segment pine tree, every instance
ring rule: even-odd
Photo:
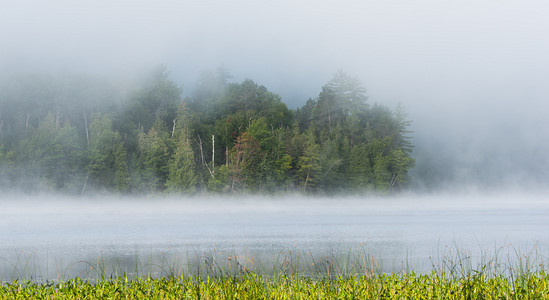
[[[173,192],[193,193],[196,189],[197,177],[195,173],[195,165],[194,154],[188,137],[184,134],[180,134],[178,138],[179,140],[176,146],[175,152],[171,160],[169,161],[168,176],[166,183],[167,190]]]
[[[82,191],[82,193],[86,191],[89,180],[97,187],[105,187],[120,191],[127,191],[129,184],[128,171],[128,167],[126,158],[127,154],[119,133],[112,129],[113,125],[112,119],[109,115],[96,113],[92,117],[90,125],[90,142],[88,146],[88,168]]]
[[[396,146],[407,154],[411,153],[414,147],[410,139],[412,138],[408,135],[414,132],[407,129],[410,126],[412,121],[407,119],[409,115],[405,111],[401,103],[399,103],[396,108],[394,112],[395,128],[395,140]]]
[[[349,179],[349,185],[352,190],[358,191],[362,191],[369,190],[373,187],[372,183],[373,179],[373,172],[368,154],[368,150],[367,145],[363,144],[359,144],[352,147],[349,157],[349,162],[347,170],[347,174]]]
[[[298,159],[296,167],[297,171],[297,175],[296,175],[299,187],[302,191],[306,192],[318,187],[321,168],[319,156],[319,145],[315,143],[314,135],[311,130],[307,130],[302,136],[303,140],[305,141],[305,145],[303,153]]]
[[[170,158],[171,141],[167,132],[162,124],[162,120],[157,119],[151,129],[146,134],[142,129],[138,134],[137,144],[138,152],[138,171],[137,169],[138,185],[134,188],[145,191],[162,191],[165,186],[168,174],[168,162]]]

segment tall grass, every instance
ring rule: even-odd
[[[412,273],[394,274],[383,273],[372,276],[359,275],[347,276],[337,276],[333,278],[313,278],[301,276],[282,276],[275,278],[249,273],[234,277],[229,276],[213,277],[190,276],[168,277],[154,279],[150,277],[130,279],[126,277],[116,277],[93,282],[75,278],[63,282],[39,284],[31,282],[11,281],[0,286],[0,299],[7,299],[549,299],[549,276],[544,273],[534,273],[527,275],[520,275],[510,282],[508,278],[497,276],[488,278],[477,274],[471,274],[459,279],[450,279],[435,272],[421,275]]]
[[[491,251],[483,250],[478,256],[457,247],[447,248],[435,259],[431,259],[432,269],[427,272],[416,272],[404,261],[401,269],[393,272],[384,272],[382,262],[378,261],[365,250],[335,250],[327,255],[317,255],[310,251],[290,248],[280,252],[269,260],[249,253],[225,252],[213,250],[207,252],[190,249],[182,255],[165,255],[143,258],[136,256],[131,261],[126,257],[100,256],[93,262],[78,262],[87,269],[81,276],[63,277],[70,273],[75,264],[67,264],[64,269],[55,267],[59,277],[52,280],[38,274],[25,273],[32,269],[38,271],[42,270],[30,256],[20,255],[16,261],[8,263],[13,278],[2,282],[0,289],[0,299],[116,299],[123,298],[172,299],[340,299],[502,299],[549,299],[549,276],[546,270],[545,258],[538,247],[523,252],[508,245]]]
[[[47,256],[45,261],[34,253],[17,252],[15,258],[10,260],[0,258],[0,280],[6,281],[15,280],[32,281],[38,283],[48,281],[61,281],[76,277],[90,281],[101,280],[114,277],[141,278],[187,277],[192,276],[204,278],[231,277],[243,276],[250,273],[274,278],[283,277],[298,277],[330,279],[353,276],[372,276],[384,273],[404,274],[409,273],[428,274],[432,272],[446,276],[451,279],[464,278],[471,274],[481,274],[486,277],[503,276],[511,279],[516,276],[543,272],[547,271],[546,257],[537,245],[529,249],[518,249],[509,244],[491,249],[481,249],[476,253],[457,247],[446,247],[435,256],[429,258],[430,267],[421,269],[415,268],[412,257],[407,257],[397,265],[390,268],[384,265],[382,260],[376,259],[365,246],[354,249],[333,249],[328,252],[321,252],[295,248],[287,248],[273,255],[272,252],[251,252],[245,249],[241,250],[220,251],[215,249],[205,251],[188,247],[184,253],[150,253],[146,255],[120,255],[116,253],[101,254],[92,260],[83,260],[66,263],[63,259],[53,259]]]

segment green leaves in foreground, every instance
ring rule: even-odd
[[[235,277],[230,276],[213,278],[187,277],[154,279],[150,278],[139,278],[131,281],[124,277],[92,283],[77,278],[54,284],[20,283],[16,281],[2,284],[0,290],[0,299],[549,299],[549,276],[543,272],[518,276],[512,279],[502,276],[485,277],[481,274],[471,274],[459,279],[452,279],[444,274],[434,272],[428,275],[404,274],[386,274],[370,276],[366,275],[334,278],[282,277],[270,277],[251,274]]]

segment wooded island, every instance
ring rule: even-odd
[[[263,192],[296,191],[311,193],[365,192],[372,191],[383,193],[402,190],[409,182],[408,170],[414,165],[408,127],[410,123],[401,105],[392,110],[382,105],[369,103],[365,90],[358,80],[340,72],[324,85],[318,97],[309,100],[300,108],[291,111],[279,96],[250,80],[231,84],[229,73],[223,68],[203,73],[193,96],[182,100],[182,89],[171,79],[165,68],[160,68],[141,78],[138,84],[125,85],[100,78],[83,75],[21,75],[0,79],[0,187],[27,190],[41,190],[82,193],[100,190],[134,193],[166,192],[191,194],[205,192]]]

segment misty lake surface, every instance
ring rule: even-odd
[[[212,197],[182,198],[142,197],[138,199],[112,197],[78,198],[43,196],[9,196],[2,201],[0,215],[0,267],[3,280],[26,276],[56,279],[60,277],[83,276],[88,265],[99,261],[123,264],[135,265],[135,261],[167,260],[192,256],[200,257],[205,253],[216,253],[242,255],[267,261],[285,251],[309,253],[313,256],[331,256],[352,251],[366,252],[382,264],[384,271],[397,271],[407,266],[418,271],[428,270],[443,257],[459,250],[476,257],[504,252],[514,256],[518,253],[532,253],[547,259],[549,252],[549,200],[543,195],[509,193],[505,195],[432,195],[426,196],[318,198],[293,196],[265,197]]]

